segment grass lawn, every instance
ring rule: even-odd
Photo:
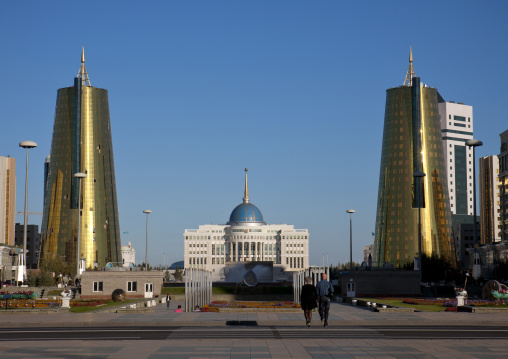
[[[110,307],[120,306],[124,306],[128,304],[134,303],[140,301],[139,299],[129,299],[122,302],[114,302],[112,301],[104,303],[104,305],[96,306],[81,306],[71,307],[68,311],[75,313],[81,313],[93,311]]]
[[[171,295],[184,295],[185,293],[185,287],[162,287],[161,294],[161,296],[164,296],[169,293]]]
[[[372,302],[379,304],[384,304],[399,307],[413,308],[418,311],[439,312],[447,310],[443,305],[429,304],[430,305],[422,304],[409,304],[403,303],[404,298],[399,299],[369,298],[360,298],[360,299]]]
[[[162,297],[163,296],[169,293],[171,295],[185,295],[185,287],[163,287],[161,293]],[[212,293],[215,294],[231,294],[234,292],[233,291],[232,287],[213,287],[212,289]]]
[[[280,286],[282,287],[274,286],[268,287],[252,287],[254,288],[244,287],[240,288],[236,287],[212,287],[212,294],[216,295],[229,294],[234,294],[235,290],[240,291],[244,294],[249,294],[253,295],[256,294],[260,295],[265,294],[292,294],[292,287],[288,286]],[[185,287],[163,287],[160,295],[165,295],[169,292],[170,295],[185,295]]]

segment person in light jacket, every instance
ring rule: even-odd
[[[324,327],[328,326],[328,318],[330,306],[330,300],[333,295],[334,290],[332,284],[327,280],[327,276],[326,272],[321,274],[322,279],[318,282],[316,287],[317,293],[319,297],[319,312],[321,319],[321,321]]]

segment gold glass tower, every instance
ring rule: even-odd
[[[76,263],[77,257],[76,251],[78,230],[78,218],[80,218],[80,259],[86,259],[86,268],[101,267],[110,262],[116,263],[121,262],[121,242],[118,216],[111,130],[107,90],[91,86],[86,70],[83,49],[80,70],[74,81],[74,87],[58,89],[49,168],[45,193],[44,213],[41,234],[41,261],[58,256],[70,263]],[[75,178],[74,173],[86,173],[86,178]],[[78,198],[79,186],[81,182],[81,198]],[[77,212],[81,207],[81,217]]]
[[[379,266],[389,263],[397,267],[413,262],[419,251],[418,240],[418,212],[420,207],[421,219],[422,252],[428,256],[435,255],[442,257],[455,265],[455,255],[445,167],[438,110],[438,90],[420,84],[420,78],[415,76],[410,51],[410,64],[403,86],[387,90],[377,209],[374,254],[374,263]],[[415,172],[425,172],[425,177],[412,177]]]

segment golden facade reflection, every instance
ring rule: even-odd
[[[418,255],[418,207],[415,203],[413,173],[419,171],[426,173],[423,179],[423,193],[421,213],[422,243],[422,252],[428,255],[435,255],[445,258],[455,265],[455,254],[445,166],[438,113],[437,89],[418,86],[420,90],[419,97],[420,123],[413,118],[413,91],[410,85],[387,90],[383,139],[376,222],[374,263],[379,266],[389,263],[397,267],[413,262]],[[419,151],[415,136],[421,135],[421,151]]]
[[[46,190],[43,221],[41,232],[41,261],[59,256],[69,263],[76,263],[77,256],[76,252],[78,217],[78,182],[74,181],[73,176],[75,172],[84,172],[88,176],[81,180],[82,188],[79,202],[82,209],[80,243],[80,258],[85,258],[87,268],[104,266],[109,262],[121,262],[121,242],[118,216],[111,131],[107,90],[81,85],[77,90],[75,86],[58,90],[49,169]],[[79,134],[80,141],[77,141],[76,133]],[[81,116],[75,115],[77,110]]]

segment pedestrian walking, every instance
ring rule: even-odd
[[[306,321],[306,326],[310,328],[312,317],[312,310],[317,307],[318,296],[316,288],[312,283],[312,278],[309,276],[305,278],[305,284],[302,286],[300,302]]]
[[[327,273],[322,273],[321,277],[322,279],[318,282],[316,287],[317,293],[319,297],[319,313],[322,323],[324,327],[328,326],[328,318],[330,306],[330,300],[333,296],[334,289],[330,282],[327,279]]]
[[[166,297],[166,299],[167,309],[171,308],[170,307],[170,304],[171,298],[170,294],[168,293]]]

